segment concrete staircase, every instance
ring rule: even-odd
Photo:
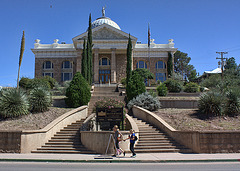
[[[191,150],[179,144],[170,137],[165,133],[157,129],[143,121],[136,118],[133,118],[137,125],[139,129],[139,140],[135,147],[135,152],[138,153],[161,153],[174,152],[189,153],[193,152]]]
[[[85,119],[81,119],[83,120],[77,121],[74,123],[65,127],[58,132],[44,145],[36,150],[33,150],[32,153],[59,153],[72,154],[76,153],[77,154],[81,153],[86,154],[92,154],[95,152],[90,151],[83,146],[80,139],[80,129],[84,120]]]
[[[89,115],[91,115],[93,111],[94,106],[97,101],[101,99],[107,98],[111,98],[116,99],[122,101],[124,101],[125,96],[120,96],[120,92],[115,92],[116,87],[114,86],[109,86],[111,87],[105,86],[103,87],[94,87],[94,91],[92,95],[89,103],[88,114]]]

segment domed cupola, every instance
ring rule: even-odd
[[[117,23],[116,23],[109,18],[105,16],[105,9],[103,6],[102,13],[102,17],[98,18],[94,21],[92,23],[92,29],[93,29],[103,24],[107,24],[117,29],[121,30]]]

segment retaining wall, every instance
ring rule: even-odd
[[[77,108],[66,113],[62,115],[56,119],[44,128],[39,130],[34,130],[12,131],[0,131],[0,152],[6,152],[25,153],[31,153],[32,150],[34,150],[43,145],[57,132],[64,127],[76,121],[76,120],[80,120],[86,118],[87,116],[87,106],[83,106],[78,108]]]
[[[239,153],[240,151],[240,131],[180,131],[176,130],[168,124],[161,118],[157,115],[149,111],[139,107],[135,106],[133,108],[133,112],[134,116],[153,125],[167,133],[170,136],[178,142],[183,145],[193,150],[194,152],[199,153]]]
[[[90,150],[94,151],[101,154],[105,154],[108,144],[110,135],[114,133],[111,131],[81,131],[81,141],[84,146]],[[131,129],[134,129],[135,131],[136,136],[138,136],[139,129],[138,128],[134,120],[126,114],[125,116],[126,116],[127,121],[130,125]],[[129,140],[125,141],[121,141],[119,145],[125,152],[130,152],[129,147]],[[109,150],[106,152],[109,154],[114,154],[114,144],[112,138],[110,141]],[[123,138],[124,139],[128,138],[129,134],[130,134],[129,131],[121,131]],[[136,143],[136,145],[138,141],[137,139]]]
[[[176,108],[189,109],[193,109],[198,108],[198,100],[188,100],[182,99],[184,100],[180,99],[182,100],[170,99],[161,99],[160,97],[159,101],[160,99],[161,107],[164,108]]]
[[[0,153],[20,153],[21,139],[21,131],[0,131]]]

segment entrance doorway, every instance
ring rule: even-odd
[[[103,84],[109,83],[109,82],[111,79],[111,70],[99,70],[99,82]]]

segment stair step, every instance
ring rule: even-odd
[[[159,141],[151,140],[148,141],[144,140],[140,140],[139,139],[138,144],[145,143],[143,144],[148,143],[146,144],[155,143],[172,143],[174,142],[167,139],[164,140]]]
[[[79,134],[80,136],[80,132],[78,131],[67,131],[66,130],[58,132],[54,135],[59,134],[68,134],[71,135],[69,134],[74,135],[78,135]]]
[[[146,136],[148,135],[144,136],[140,135],[139,138],[139,140],[143,139],[147,139],[158,138],[171,138],[169,136],[163,135],[152,135]]]
[[[136,149],[135,152],[138,153],[162,153],[160,152],[164,153],[168,153],[169,152],[174,153],[179,152],[179,149]]]
[[[75,146],[79,145],[83,145],[82,144],[79,140],[79,142],[48,142],[44,144],[47,145],[57,145],[55,146],[62,145],[75,145],[73,146],[77,145]]]
[[[52,139],[48,141],[51,142],[81,142],[79,141],[81,140],[77,141],[74,139]]]
[[[172,145],[168,146],[138,146],[138,145],[134,148],[137,149],[174,149],[177,147],[175,146],[170,146]]]
[[[83,151],[87,151],[85,147],[76,148],[72,147],[39,147],[41,148],[37,148],[37,150],[63,150],[76,151],[74,150]]]
[[[173,143],[166,142],[160,143],[162,142],[159,142],[155,143],[137,143],[136,147],[139,146],[164,146],[173,145]]]
[[[68,132],[79,132],[81,130],[79,129],[62,129],[59,131]]]
[[[81,129],[79,128],[75,128],[69,127],[65,127],[62,129],[70,131],[70,130],[73,131],[77,131]]]
[[[76,137],[80,137],[80,136],[79,132],[78,134],[74,134],[62,133],[58,133],[53,136],[69,136]]]
[[[71,140],[78,139],[80,137],[70,136],[59,136],[55,137],[55,136],[50,139],[67,139]]]
[[[32,153],[56,153],[71,154],[95,154],[97,153],[90,151],[86,150],[82,151],[84,150],[80,151],[76,150],[72,151],[66,150],[33,150]]]
[[[153,136],[153,138],[149,138],[141,137],[142,138],[138,140],[141,141],[155,141],[168,140],[168,138],[166,137],[158,137],[154,138]]]
[[[71,144],[67,145],[60,145],[62,144],[58,145],[54,144],[55,145],[44,145],[40,148],[47,148],[45,147],[50,148],[51,147],[62,148],[60,147],[65,148],[66,146],[66,148],[70,147],[75,148],[79,148],[84,147],[82,144],[76,145]]]

